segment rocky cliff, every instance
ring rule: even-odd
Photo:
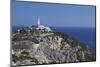
[[[93,56],[93,55],[89,49],[82,43],[79,42],[75,39],[63,33],[59,32],[50,32],[43,34],[44,33],[40,34],[39,33],[35,34],[32,32],[30,33],[27,32],[23,33],[13,33],[12,36],[12,63],[13,67],[15,64],[16,66],[21,65],[27,65],[42,64],[47,64],[62,63],[78,62],[85,61],[93,61],[95,60],[95,56]]]

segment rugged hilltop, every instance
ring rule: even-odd
[[[12,66],[27,65],[42,64],[46,64],[63,63],[75,62],[88,61],[93,61],[95,60],[95,56],[93,56],[93,55],[89,49],[84,44],[79,42],[75,39],[61,32],[49,31],[31,30],[26,30],[28,31],[22,30],[15,32],[12,34]]]

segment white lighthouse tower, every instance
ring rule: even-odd
[[[40,18],[38,16],[37,25],[39,29],[43,29],[45,26],[40,24]]]
[[[48,27],[40,24],[40,18],[38,16],[37,27],[36,29],[39,30],[44,30],[44,29],[48,31],[50,31],[52,30]]]
[[[38,17],[38,22],[37,23],[39,28],[40,26],[40,19]]]

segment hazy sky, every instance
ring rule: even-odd
[[[49,26],[59,26],[74,27],[95,27],[95,6],[85,6],[73,5],[65,4],[67,5],[55,4],[50,4],[42,3],[26,2],[20,2],[16,1],[18,2],[13,1],[12,4],[12,12],[11,10],[12,18],[12,25],[16,25],[18,26],[22,25],[25,26],[29,26],[36,25],[37,23],[37,17],[39,17],[41,21],[41,24]]]

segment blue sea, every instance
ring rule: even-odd
[[[89,28],[75,27],[52,27],[55,31],[59,32],[63,32],[68,35],[75,38],[76,39],[80,42],[85,43],[87,47],[88,45],[89,48],[92,52],[93,53],[95,54],[96,52],[96,42],[95,38],[96,40],[95,32],[95,28]],[[23,28],[21,27],[14,26],[12,30],[14,32],[19,28]]]

